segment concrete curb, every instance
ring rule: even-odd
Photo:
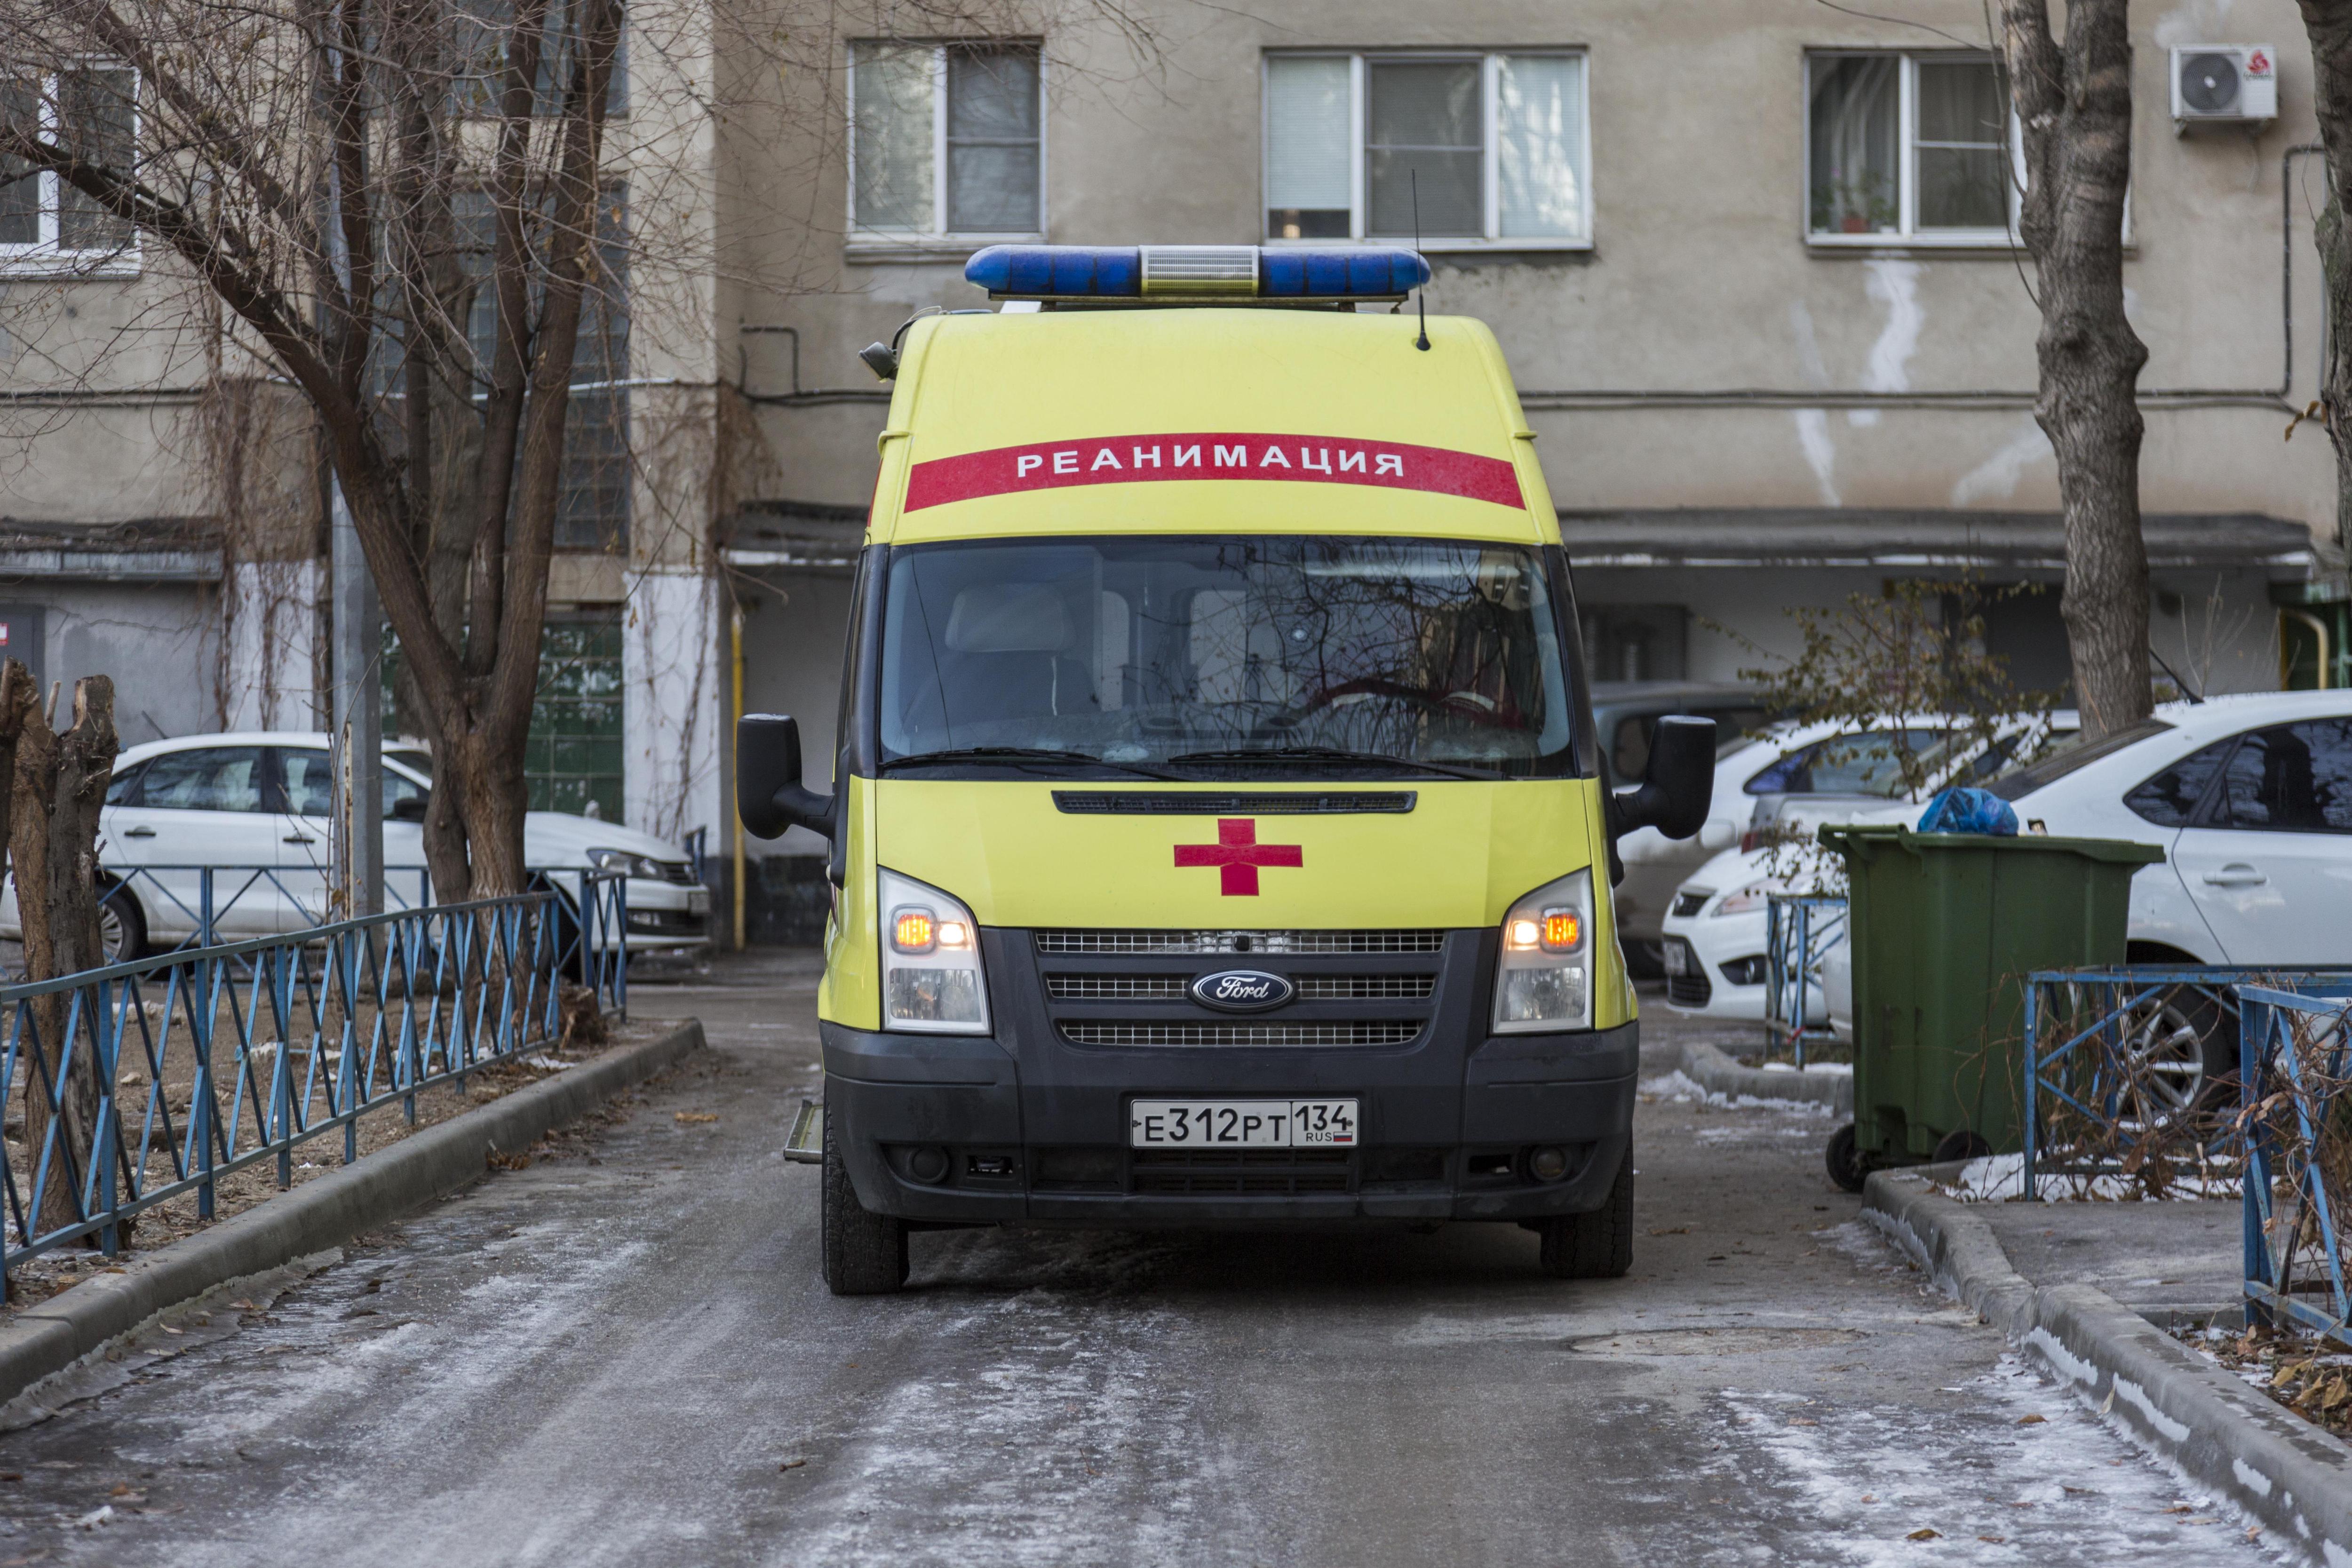
[[[1703,1088],[1727,1096],[1803,1101],[1821,1104],[1842,1115],[1852,1115],[1853,1080],[1851,1074],[1774,1072],[1745,1067],[1711,1044],[1699,1043],[1685,1047],[1682,1071]]]
[[[1990,1225],[1968,1206],[1929,1190],[1927,1177],[1954,1166],[1873,1173],[1867,1183],[1864,1213],[1947,1289],[2049,1366],[2059,1378],[2199,1485],[2228,1499],[2275,1533],[2331,1568],[2352,1563],[2352,1447],[2294,1415],[2230,1373],[2212,1365],[2102,1291],[2082,1284],[2039,1288],[2015,1271]]]
[[[705,1044],[701,1024],[691,1019],[645,1043],[618,1047],[406,1139],[135,1260],[121,1272],[87,1280],[20,1314],[0,1330],[0,1405],[161,1312],[227,1280],[256,1275],[331,1247],[480,1178],[491,1152],[520,1151],[554,1128],[575,1120],[619,1089],[654,1075]]]

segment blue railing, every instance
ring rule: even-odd
[[[243,1167],[274,1158],[279,1187],[289,1184],[296,1146],[341,1128],[345,1163],[356,1159],[358,1118],[399,1100],[413,1121],[418,1091],[560,1039],[562,985],[576,973],[605,1011],[625,1012],[625,899],[617,874],[584,877],[578,916],[552,890],[394,912],[252,941],[167,952],[52,980],[0,987],[6,1035],[0,1060],[0,1104],[15,1094],[26,1110],[24,1139],[5,1159],[5,1269],[37,1254],[93,1237],[110,1256],[129,1216],[193,1192],[198,1217],[212,1217],[218,1180]]]
[[[2189,965],[2120,966],[2035,972],[2027,978],[2024,1017],[2022,1193],[2029,1201],[2038,1196],[2042,1177],[2055,1173],[2087,1181],[2112,1175],[2159,1191],[2176,1176],[2195,1173],[2214,1188],[2234,1185],[2245,1154],[2235,1118],[2246,1073],[2242,1064],[2232,1082],[2216,1083],[2207,1074],[2206,1039],[2239,1019],[2242,994],[2250,986],[2283,986],[2303,994],[2352,994],[2352,967]]]
[[[2352,1199],[2352,1133],[2340,1096],[2352,1085],[2352,986],[2338,983],[2326,995],[2253,984],[2241,985],[2241,1069],[2249,1090],[2242,1118],[2251,1177],[2242,1187],[2244,1289],[2250,1321],[2275,1327],[2281,1320],[2352,1344],[2352,1297],[2347,1297],[2344,1219]]]
[[[323,925],[333,912],[324,872],[321,868],[207,864],[102,865],[110,887],[125,887],[138,899],[154,948],[209,946],[226,939],[278,934]],[[527,890],[560,891],[577,908],[585,909],[591,900],[586,884],[621,882],[624,874],[567,868],[530,868]],[[423,910],[434,902],[430,871],[425,867],[390,867],[383,872],[383,897],[389,912]],[[159,922],[186,932],[175,941],[158,935],[152,928]],[[625,916],[614,931],[625,930]]]
[[[1823,958],[1846,937],[1847,900],[1843,896],[1777,894],[1768,896],[1767,987],[1765,1018],[1769,1050],[1790,1049],[1796,1068],[1805,1068],[1805,1041],[1835,1038],[1827,1023],[1827,999],[1822,973]],[[1811,1022],[1814,997],[1821,998],[1822,1023]]]

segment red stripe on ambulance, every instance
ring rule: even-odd
[[[1351,484],[1451,495],[1517,509],[1525,505],[1513,465],[1504,460],[1455,450],[1398,443],[1267,435],[1203,434],[1097,438],[1004,447],[916,463],[911,470],[902,510],[909,512],[941,504],[996,495],[1087,485],[1181,479],[1246,479]]]

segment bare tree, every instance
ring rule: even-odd
[[[2091,739],[2144,718],[2153,706],[2148,656],[2148,574],[2138,500],[2138,460],[2144,431],[2135,384],[2148,355],[2125,315],[2122,226],[2131,171],[2131,50],[2126,0],[2065,0],[2063,42],[2053,36],[2048,0],[2002,0],[2002,49],[2020,123],[2026,175],[2019,230],[2037,270],[2040,389],[2035,416],[2055,451],[2068,562],[2062,608],[2084,731]]]
[[[2324,148],[2328,189],[2326,202],[2315,226],[2327,320],[2321,397],[2338,469],[2337,536],[2339,544],[2352,540],[2352,233],[2347,233],[2347,199],[2352,196],[2352,0],[2298,0],[2312,51],[2314,107]]]
[[[1139,61],[1151,53],[1150,27],[1118,0],[630,0],[626,46],[638,68],[622,72],[623,0],[0,0],[0,229],[25,214],[33,180],[53,179],[84,258],[110,242],[185,288],[187,321],[226,321],[230,348],[212,353],[214,379],[279,382],[306,405],[399,640],[402,708],[425,721],[437,771],[424,840],[436,893],[450,900],[521,887],[526,756],[551,565],[565,504],[566,426],[582,424],[580,386],[626,375],[604,351],[638,327],[625,298],[646,258],[636,181],[668,184],[675,226],[649,247],[681,321],[704,304],[718,262],[709,234],[709,174],[696,149],[737,117],[830,161],[840,154],[845,37],[1040,37],[1057,29],[1104,28]],[[696,526],[694,495],[721,491],[728,455],[709,452],[643,489],[671,526]],[[803,211],[761,215],[780,266],[759,287],[798,292],[806,237],[831,221]],[[724,399],[725,388],[681,377],[675,384]],[[667,553],[707,560],[707,539]],[[639,95],[646,76],[661,80],[659,103]],[[624,467],[642,458],[621,431]]]
[[[565,418],[585,299],[600,277],[597,240],[605,115],[621,24],[619,0],[534,0],[463,5],[448,0],[0,0],[0,52],[22,76],[0,106],[0,154],[68,184],[92,218],[163,247],[227,307],[252,344],[307,400],[434,731],[438,782],[425,838],[436,885],[448,899],[522,888],[523,758],[554,537]],[[436,414],[478,405],[482,439],[462,494],[436,468]],[[461,200],[478,207],[485,255],[467,268],[457,234]],[[488,355],[476,353],[466,315],[478,293],[496,321]]]

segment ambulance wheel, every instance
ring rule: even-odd
[[[1542,1222],[1539,1263],[1544,1272],[1555,1278],[1581,1279],[1622,1278],[1632,1264],[1633,1222],[1633,1175],[1632,1150],[1629,1144],[1603,1206],[1590,1213],[1554,1216]]]
[[[821,1191],[821,1229],[824,1277],[832,1294],[845,1296],[887,1294],[899,1291],[909,1273],[908,1231],[902,1220],[865,1211],[858,1200],[835,1141],[831,1115],[824,1119]]]
[[[1839,1188],[1847,1192],[1858,1194],[1864,1191],[1869,1172],[1858,1151],[1855,1125],[1849,1122],[1832,1134],[1825,1152],[1825,1163],[1829,1176]]]

